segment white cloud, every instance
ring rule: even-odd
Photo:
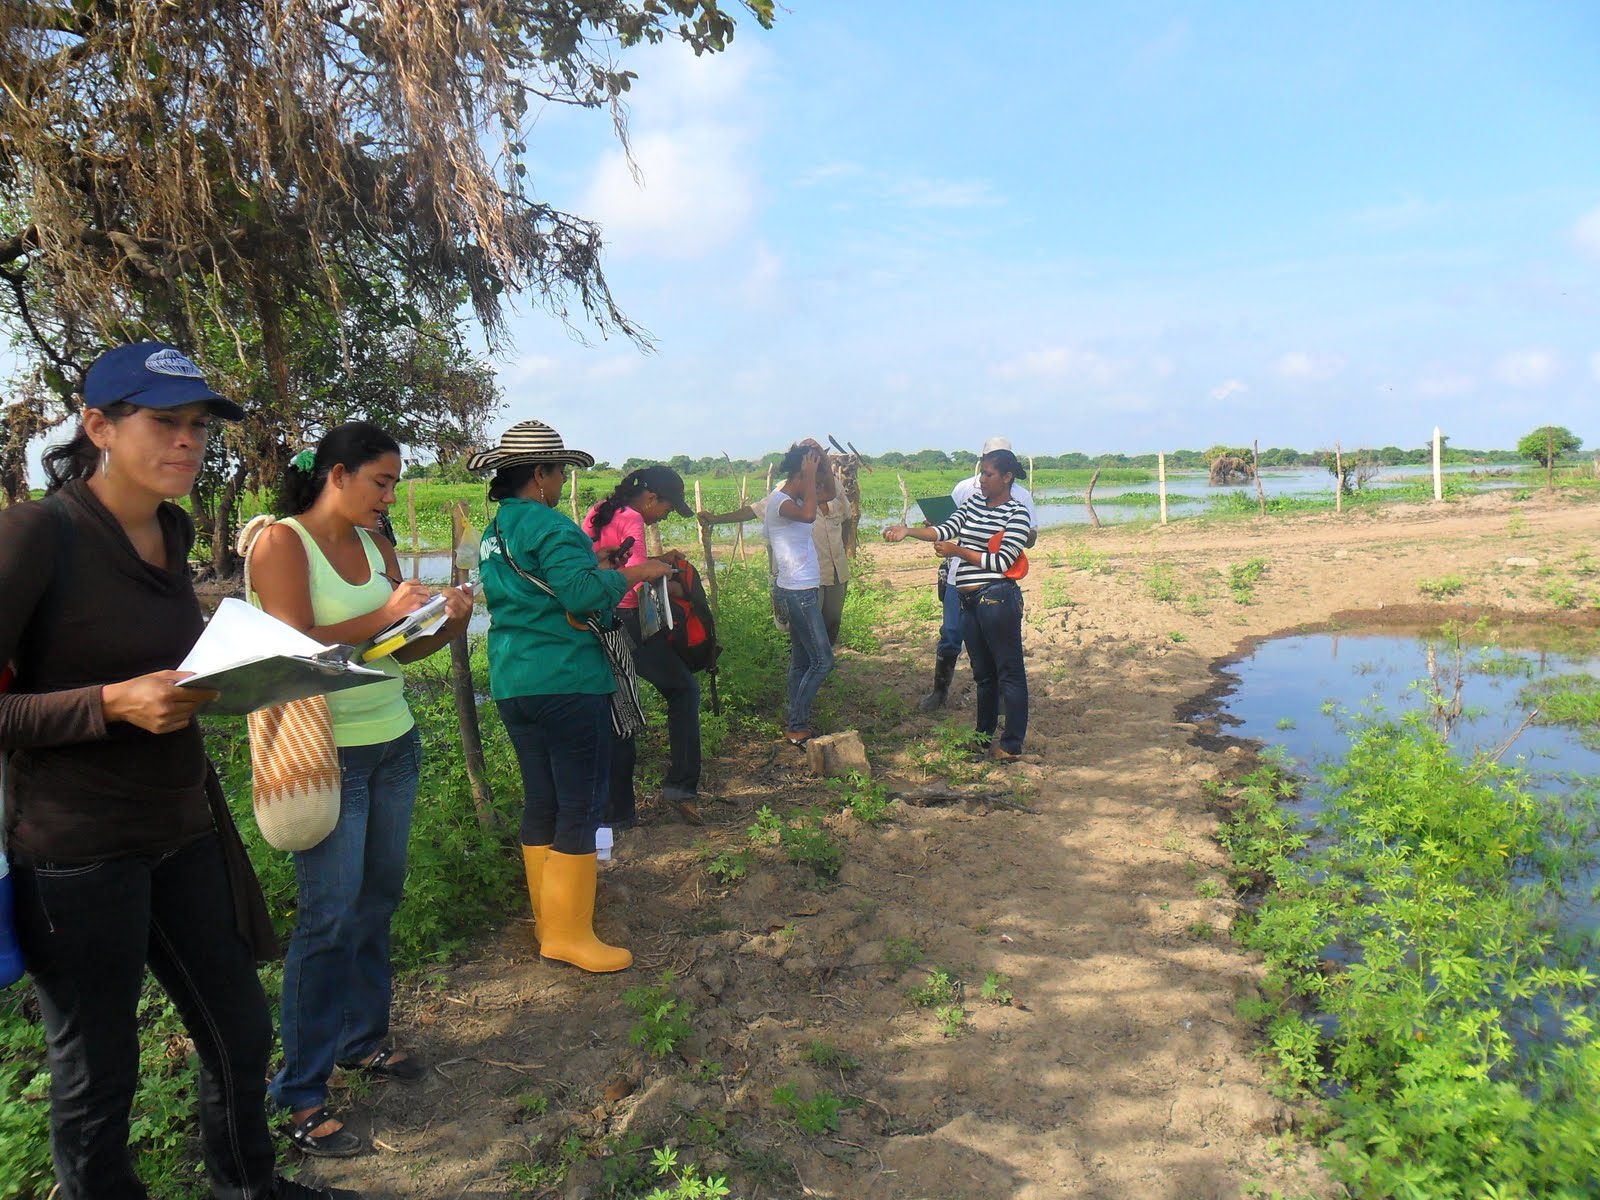
[[[1156,379],[1168,379],[1175,375],[1177,370],[1177,364],[1169,355],[1162,353],[1156,353],[1149,358],[1147,365],[1150,372]]]
[[[1573,237],[1580,250],[1596,260],[1600,260],[1600,206],[1597,206],[1582,216],[1577,222],[1573,230]]]
[[[1600,351],[1590,355],[1589,360],[1589,365],[1592,378],[1597,382],[1600,382]]]
[[[1350,215],[1350,223],[1359,228],[1376,232],[1389,232],[1410,229],[1427,222],[1444,211],[1444,205],[1430,203],[1414,193],[1402,192],[1395,201],[1366,206]]]
[[[1504,353],[1496,362],[1494,372],[1497,379],[1507,386],[1520,390],[1541,388],[1553,380],[1559,365],[1558,355],[1552,350],[1541,348],[1530,348]]]
[[[1303,351],[1291,351],[1280,356],[1274,365],[1278,375],[1287,380],[1305,382],[1324,382],[1333,378],[1341,372],[1345,365],[1345,360],[1337,354],[1318,355]]]
[[[599,222],[611,252],[626,255],[644,254],[680,260],[695,259],[727,243],[747,225],[754,206],[755,181],[744,165],[742,148],[745,138],[729,127],[709,123],[634,138],[633,159],[640,172],[637,183],[624,154],[619,149],[604,156],[580,208]]]
[[[557,359],[550,355],[538,353],[530,353],[519,356],[506,367],[504,372],[509,382],[518,383],[549,373],[557,368],[559,364]]]
[[[1101,388],[1109,386],[1122,374],[1116,364],[1096,352],[1067,347],[1051,347],[1028,352],[992,368],[991,374],[1002,380],[1046,379]]]
[[[937,208],[955,208],[960,209],[998,206],[1004,201],[985,180],[959,180],[931,179],[913,176],[896,181],[892,190],[895,197],[908,207],[920,209]]]
[[[1418,395],[1427,398],[1440,398],[1464,395],[1474,391],[1477,383],[1472,376],[1458,373],[1440,373],[1422,376],[1416,380],[1415,390]]]
[[[1213,387],[1207,394],[1212,401],[1220,402],[1237,393],[1248,391],[1248,385],[1236,378],[1230,378]]]
[[[649,64],[640,71],[642,83],[631,93],[629,119],[632,162],[619,146],[601,156],[576,209],[600,223],[610,254],[623,257],[644,255],[681,261],[695,259],[734,240],[749,223],[756,204],[758,186],[749,145],[757,133],[757,72],[765,67],[766,52],[744,46],[740,53],[695,57],[680,46],[648,51]]]
[[[644,364],[645,355],[641,353],[627,355],[614,355],[600,359],[584,367],[584,373],[589,379],[600,381],[626,378],[638,373]]]

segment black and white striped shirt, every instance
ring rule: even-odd
[[[954,573],[949,582],[954,586],[963,588],[1000,582],[1024,549],[1031,530],[1031,520],[1025,507],[1014,499],[990,508],[981,493],[976,493],[960,506],[950,520],[936,527],[935,532],[939,540],[954,541],[960,546],[981,551],[980,564],[973,564],[958,558],[950,559]],[[1002,534],[998,550],[990,551],[989,546],[996,533]]]

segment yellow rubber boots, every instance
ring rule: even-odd
[[[577,966],[586,971],[601,973],[620,971],[632,965],[632,955],[628,950],[603,943],[595,935],[592,928],[597,878],[597,858],[595,853],[569,855],[549,849],[542,870],[541,903],[535,907],[541,956]]]
[[[535,935],[538,939],[544,935],[540,920],[542,905],[543,875],[546,861],[550,851],[550,845],[534,846],[525,845],[521,847],[530,902],[535,924]]]

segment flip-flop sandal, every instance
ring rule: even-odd
[[[408,1053],[405,1057],[397,1060],[393,1057],[397,1052],[397,1047],[390,1045],[380,1049],[372,1058],[364,1061],[342,1062],[338,1064],[343,1070],[404,1082],[414,1082],[422,1079],[426,1069],[416,1058]]]
[[[320,1107],[301,1121],[290,1124],[288,1132],[289,1140],[303,1153],[311,1157],[348,1158],[361,1154],[365,1148],[364,1142],[346,1126],[341,1125],[338,1130],[319,1136],[312,1133],[316,1128],[336,1118],[324,1107]]]

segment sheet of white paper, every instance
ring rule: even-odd
[[[241,663],[278,655],[313,656],[329,648],[289,625],[239,599],[227,598],[222,601],[198,641],[177,669],[204,675]]]

